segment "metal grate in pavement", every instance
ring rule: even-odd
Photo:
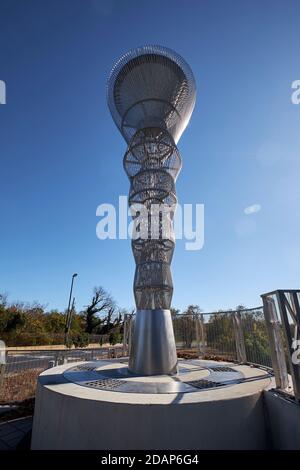
[[[187,384],[193,387],[200,389],[204,389],[215,388],[224,385],[222,382],[217,383],[217,382],[201,379],[199,380],[197,380],[185,382]]]
[[[236,372],[233,368],[225,366],[209,366],[208,368],[213,371],[216,372]]]
[[[84,365],[79,365],[74,367],[68,370],[72,372],[75,371],[91,371],[95,370],[95,367]]]
[[[115,379],[100,379],[102,380],[97,380],[85,382],[84,385],[86,386],[95,388],[103,390],[113,390],[120,387],[122,385],[126,385],[127,381]]]

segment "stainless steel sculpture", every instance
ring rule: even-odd
[[[177,356],[170,310],[173,288],[170,266],[174,249],[173,218],[177,200],[175,188],[175,182],[181,167],[181,159],[176,144],[188,123],[194,107],[196,92],[195,82],[191,69],[181,57],[171,50],[158,46],[145,46],[133,50],[121,57],[112,70],[108,84],[108,103],[112,116],[128,145],[128,149],[124,157],[124,168],[130,180],[129,202],[136,225],[136,235],[132,242],[132,248],[136,264],[134,283],[134,292],[137,310],[132,346],[130,353],[129,368],[132,373],[148,375],[176,373],[177,367]]]

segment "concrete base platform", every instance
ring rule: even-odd
[[[262,391],[270,386],[272,380],[266,371],[257,368],[228,363],[198,360],[179,360],[179,373],[175,376],[162,376],[142,377],[128,373],[126,361],[111,360],[60,366],[44,371],[39,378],[33,428],[32,449],[104,449],[108,450],[149,449],[265,449],[266,439],[262,398]]]

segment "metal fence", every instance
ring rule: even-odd
[[[286,393],[293,393],[296,400],[300,402],[300,290],[279,290],[262,295],[263,307],[231,311],[222,311],[207,313],[173,315],[173,322],[175,338],[179,356],[188,353],[193,353],[198,357],[205,359],[225,360],[273,368],[276,382],[277,389]],[[49,367],[70,362],[97,360],[107,358],[126,356],[129,355],[134,327],[134,315],[125,315],[124,322],[123,347],[104,347],[92,349],[48,350],[7,351],[6,364],[1,366],[0,375],[0,404],[18,402],[34,396],[35,392],[37,376],[41,372]]]
[[[277,388],[286,393],[291,393],[291,388],[296,401],[300,403],[300,290],[277,290],[262,295],[265,316],[271,355],[276,384]]]
[[[185,314],[175,315],[172,317],[176,344],[178,351],[182,353],[186,352],[193,351],[202,358],[212,358],[256,364],[268,367],[272,367],[271,355],[270,351],[268,335],[262,306],[257,308],[238,310],[240,311],[223,311],[195,314]],[[127,315],[124,322],[124,354],[129,354],[134,326],[134,315]]]
[[[7,351],[5,364],[1,364],[0,377],[0,404],[5,404],[22,402],[35,396],[36,383],[38,375],[44,370],[59,365],[83,361],[90,361],[120,357],[123,355],[123,347],[105,347],[101,348],[52,350],[23,350]]]
[[[273,368],[277,389],[282,393],[287,394],[300,403],[300,290],[277,290],[262,295],[263,307],[230,311],[222,311],[190,315],[184,314],[173,316],[174,334],[179,355],[194,350],[200,358],[206,359],[227,360]],[[134,329],[134,315],[125,317],[124,342],[124,354],[130,352],[132,334]]]

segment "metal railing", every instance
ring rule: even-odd
[[[294,397],[296,401],[300,403],[300,290],[277,290],[262,295],[263,307],[230,311],[223,311],[190,315],[183,314],[173,316],[174,332],[178,351],[182,352],[194,350],[198,352],[199,357],[228,360],[262,366],[273,369],[277,390]],[[134,316],[125,319],[126,326],[124,338],[124,353],[130,351],[130,340],[134,326]]]
[[[194,352],[199,358],[231,361],[273,368],[277,389],[290,394],[292,389],[296,400],[300,402],[300,290],[279,290],[262,295],[263,307],[206,313],[174,315],[172,318],[177,349],[183,355],[188,352]],[[107,358],[126,356],[129,354],[134,327],[134,315],[125,315],[124,322],[123,347],[105,347],[93,349],[47,350],[19,350],[7,352],[6,363],[1,369],[0,380],[0,403],[7,403],[20,401],[34,396],[37,377],[41,372],[49,367],[70,362],[97,360]]]
[[[36,383],[38,375],[44,370],[59,365],[83,361],[93,361],[97,360],[121,357],[123,354],[123,348],[119,346],[117,347],[91,348],[85,349],[41,350],[23,350],[7,351],[5,364],[1,365],[0,390],[0,404],[6,404],[22,402],[35,396]]]
[[[182,353],[190,351],[194,351],[202,358],[212,358],[261,365],[267,367],[272,367],[271,354],[266,324],[262,307],[232,311],[223,311],[195,314],[185,314],[175,315],[172,317],[176,344],[178,351]],[[123,347],[124,355],[129,354],[134,326],[134,315],[126,315],[124,322],[124,342]]]
[[[277,290],[261,295],[263,302],[273,367],[277,389],[289,394],[292,384],[293,394],[297,402],[300,402],[300,290]]]

